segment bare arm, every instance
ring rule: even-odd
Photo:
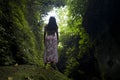
[[[45,45],[45,41],[46,31],[46,27],[45,25],[44,32],[44,43]]]
[[[59,39],[58,28],[56,34],[57,32],[57,40],[59,44]]]

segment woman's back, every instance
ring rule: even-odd
[[[45,28],[47,36],[48,35],[55,35],[55,34],[57,31],[57,29],[53,29],[55,28],[51,29],[47,28],[50,26],[46,26]]]
[[[54,17],[50,17],[49,23],[45,26],[44,35],[44,41],[45,47],[44,56],[44,60],[45,64],[48,63],[57,63],[58,61],[58,53],[57,49],[58,39],[58,27],[56,23],[56,21]]]

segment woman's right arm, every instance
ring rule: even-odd
[[[58,42],[56,43],[59,43],[59,39],[58,28],[56,32],[57,34],[57,40]]]
[[[45,45],[45,41],[46,31],[46,25],[44,28],[44,43]]]

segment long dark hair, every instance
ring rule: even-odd
[[[51,16],[49,19],[49,21],[47,26],[47,30],[50,31],[56,31],[58,28],[55,17]]]

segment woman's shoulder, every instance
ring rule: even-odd
[[[48,26],[48,24],[47,24],[43,27],[47,28]]]
[[[47,29],[48,25],[46,25],[45,24],[44,29]]]

